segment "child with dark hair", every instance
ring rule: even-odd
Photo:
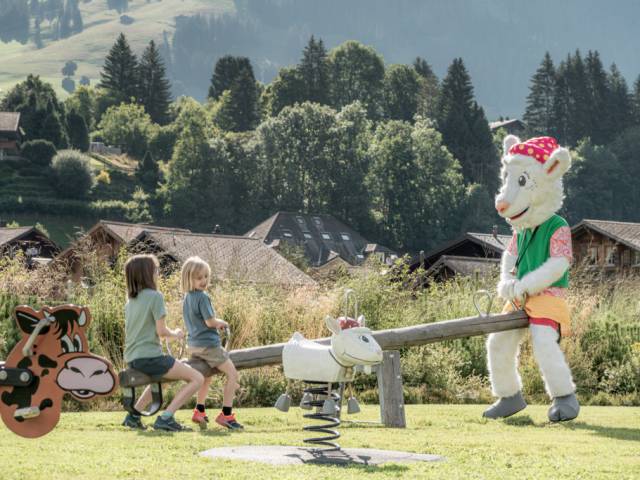
[[[125,308],[125,342],[124,359],[129,367],[153,377],[161,377],[167,379],[184,380],[188,382],[175,396],[164,412],[155,419],[154,429],[169,431],[182,431],[187,429],[175,420],[174,413],[202,386],[204,379],[198,371],[168,355],[163,354],[160,339],[162,337],[170,339],[183,339],[185,334],[179,329],[171,329],[166,326],[166,309],[163,296],[157,289],[157,282],[159,271],[159,264],[155,255],[135,255],[126,262],[125,271],[128,299]],[[122,425],[132,428],[145,429],[140,417],[128,413]],[[140,412],[151,400],[150,385],[145,390],[136,404],[136,409]]]

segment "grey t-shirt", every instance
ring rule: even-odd
[[[128,363],[136,359],[157,357],[163,354],[159,338],[156,329],[156,322],[166,315],[166,309],[163,296],[159,291],[151,289],[144,289],[138,293],[137,298],[130,298],[125,305],[125,341],[124,360]]]
[[[183,316],[186,326],[188,334],[188,338],[187,345],[193,347],[219,347],[221,343],[217,329],[208,327],[204,321],[215,318],[216,314],[209,296],[206,292],[198,290],[194,290],[187,293],[184,298],[183,307]]]

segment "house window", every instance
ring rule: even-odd
[[[309,230],[309,228],[307,226],[305,219],[301,216],[296,216],[296,220],[299,226],[303,232],[308,232]]]
[[[325,240],[331,240],[331,237],[329,233],[325,232],[321,233],[322,238]]]
[[[591,265],[597,265],[598,263],[598,247],[589,247],[587,251],[587,263]]]
[[[605,265],[608,266],[615,266],[617,263],[617,250],[615,246],[607,246],[605,249]]]
[[[322,221],[320,217],[315,216],[314,218],[313,216],[313,221],[315,225],[319,228],[322,228]]]
[[[357,254],[356,256],[358,260],[364,260],[364,258],[365,258],[363,254]]]
[[[640,251],[634,251],[634,266],[640,266]]]
[[[289,239],[293,238],[293,235],[291,231],[289,230],[283,229],[282,232],[282,236],[285,238]]]
[[[312,235],[309,233],[306,232],[303,234],[305,239],[312,239]]]
[[[350,235],[345,233],[341,233],[340,236],[343,241],[349,241],[351,240]]]

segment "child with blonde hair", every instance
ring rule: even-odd
[[[174,414],[178,408],[202,386],[204,378],[198,371],[168,355],[163,355],[160,338],[183,339],[184,333],[179,329],[171,329],[166,326],[166,309],[163,295],[158,291],[157,284],[159,272],[159,261],[154,255],[134,255],[125,263],[125,274],[128,300],[125,306],[125,340],[124,359],[128,366],[151,376],[186,381],[186,385],[177,392],[165,411],[158,417],[153,425],[155,429],[169,431],[179,431],[190,430],[175,421]],[[129,413],[123,422],[124,426],[137,429],[146,429],[140,417]],[[142,411],[151,400],[151,388],[147,387],[136,404],[138,411]]]
[[[183,315],[188,334],[187,341],[188,351],[192,361],[204,361],[212,368],[216,368],[226,375],[226,381],[223,392],[222,410],[214,421],[220,425],[232,430],[243,429],[242,425],[236,421],[232,408],[235,392],[238,387],[238,374],[226,351],[222,346],[218,330],[228,328],[228,324],[223,320],[216,318],[216,313],[207,291],[211,275],[211,268],[205,261],[198,257],[190,257],[185,262],[182,268],[182,290],[184,294],[183,309]],[[192,421],[205,427],[208,420],[205,411],[205,402],[212,377],[205,377],[204,382],[197,393],[197,403],[192,416]]]

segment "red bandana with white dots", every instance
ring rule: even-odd
[[[542,164],[544,164],[554,150],[558,149],[558,144],[555,138],[549,137],[537,137],[528,140],[525,142],[516,144],[511,147],[508,152],[510,154],[518,154],[532,157]]]

